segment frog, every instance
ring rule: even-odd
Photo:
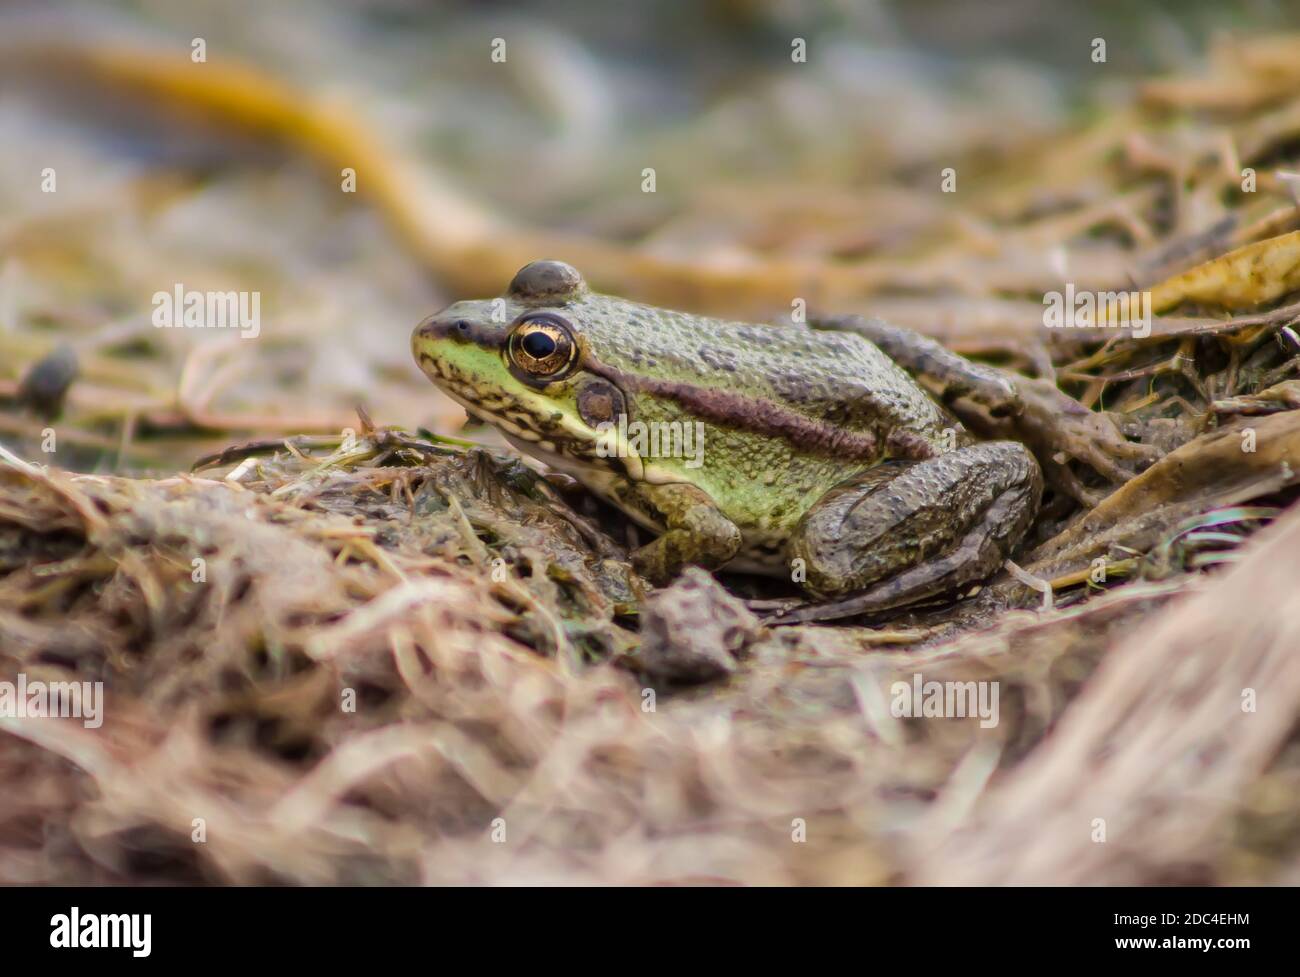
[[[978,441],[906,367],[940,377],[940,389],[986,397],[992,412],[1015,410],[1015,384],[999,371],[962,358],[912,331],[861,317],[758,324],[673,311],[592,291],[576,267],[547,258],[523,266],[500,297],[456,302],[419,322],[412,334],[412,354],[424,374],[471,416],[493,425],[513,447],[577,481],[654,536],[631,553],[632,566],[653,585],[665,584],[688,566],[781,576],[798,584],[809,599],[774,616],[776,623],[827,620],[883,612],[968,588],[1000,569],[1024,538],[1040,506],[1044,478],[1032,453],[1018,440]]]

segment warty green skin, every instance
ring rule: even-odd
[[[753,325],[675,312],[590,292],[576,271],[558,262],[536,262],[522,269],[505,297],[458,302],[420,324],[412,337],[413,353],[426,374],[470,413],[499,427],[514,444],[575,477],[656,533],[683,522],[707,541],[697,553],[688,545],[660,546],[658,569],[672,573],[678,560],[789,574],[792,554],[823,563],[832,528],[820,526],[818,539],[800,540],[802,521],[835,488],[863,483],[874,494],[909,463],[943,464],[942,450],[969,441],[956,421],[887,356],[860,335],[817,331],[802,325]],[[692,468],[685,457],[600,457],[595,450],[600,432],[583,418],[578,395],[587,387],[606,391],[610,384],[619,389],[628,421],[703,424],[702,464]],[[511,366],[506,343],[520,315],[541,311],[561,315],[578,344],[578,360],[571,372],[552,382],[531,378]],[[910,519],[913,531],[933,536],[883,548],[898,565],[937,554],[963,527],[943,523],[944,499],[926,499],[924,490],[906,505],[941,513],[939,518]],[[817,593],[841,593],[859,582],[841,559],[829,573],[812,573],[807,587]],[[915,514],[886,504],[889,521]],[[727,522],[739,531],[739,545],[726,541]],[[928,487],[935,479],[922,476],[913,480]],[[887,525],[875,536],[889,538]]]

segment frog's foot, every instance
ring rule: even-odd
[[[652,485],[639,482],[634,489],[637,499],[647,511],[656,513],[666,524],[666,530],[652,542],[634,551],[631,558],[635,570],[655,584],[665,584],[689,564],[712,570],[722,566],[734,557],[742,544],[742,533],[716,506],[706,493],[693,486],[685,484]]]
[[[906,328],[890,324],[883,320],[850,315],[815,319],[810,322],[811,328],[856,333],[869,341],[915,377],[943,402],[948,403],[964,397],[983,407],[993,417],[1011,416],[1020,412],[1020,398],[1015,384],[1009,375],[995,368],[970,361],[946,348],[936,341]]]
[[[768,622],[778,624],[835,619],[890,609],[954,590],[991,574],[1001,565],[1027,529],[1037,511],[1042,488],[1041,473],[1032,455],[1017,442],[993,442],[969,446],[930,460],[900,465],[901,473],[884,480],[875,470],[832,491],[806,514],[791,544],[791,558],[802,560],[809,591],[835,600],[778,614]]]
[[[1009,433],[1024,440],[1046,466],[1051,484],[1089,508],[1158,459],[1163,453],[1154,446],[1128,441],[1109,414],[1090,409],[1062,392],[1048,379],[1023,379],[1020,384],[1022,410]],[[1077,459],[1110,483],[1110,489],[1086,489],[1065,465],[1069,458]]]

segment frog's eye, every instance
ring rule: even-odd
[[[524,316],[515,327],[508,340],[508,353],[511,364],[529,377],[550,380],[557,379],[575,362],[578,348],[568,324],[561,317],[548,313],[535,313]]]

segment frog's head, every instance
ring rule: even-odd
[[[497,426],[515,445],[543,457],[558,455],[587,464],[604,463],[615,453],[612,441],[619,416],[628,414],[627,397],[615,381],[592,371],[598,367],[591,352],[592,299],[605,300],[604,296],[592,296],[578,271],[564,262],[546,260],[529,263],[516,274],[505,296],[495,299],[458,302],[419,323],[412,336],[412,349],[416,360],[428,377],[473,415]]]

